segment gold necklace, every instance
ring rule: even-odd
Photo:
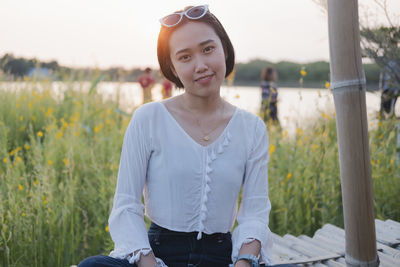
[[[209,135],[213,132],[220,126],[219,124],[214,128],[206,134],[201,127],[199,120],[200,119],[196,116],[195,116],[193,112],[185,106],[185,109],[190,112],[195,119],[196,121],[196,123],[203,135],[202,140],[207,142],[208,141],[210,140],[210,136]],[[224,117],[225,113],[225,105],[222,101],[223,108],[222,109],[222,118]],[[183,104],[183,101],[182,102]]]

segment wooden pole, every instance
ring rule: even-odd
[[[369,149],[367,115],[366,117],[365,78],[361,60],[358,14],[358,0],[328,0],[328,18],[330,53],[331,87],[333,93],[336,115],[341,181],[344,216],[346,251],[345,259],[347,266],[379,266],[379,261],[377,255],[374,216],[373,195]]]

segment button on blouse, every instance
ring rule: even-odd
[[[218,232],[226,233],[231,230],[237,218],[238,224],[232,234],[232,262],[237,259],[241,245],[256,239],[261,242],[260,259],[268,264],[273,264],[271,253],[272,239],[268,225],[271,206],[268,194],[268,176],[269,144],[266,126],[260,118],[244,110],[237,108],[225,129],[215,141],[205,147],[192,139],[179,124],[162,103],[153,102],[141,106],[135,110],[124,137],[114,203],[109,219],[110,233],[115,245],[109,256],[128,259],[130,263],[137,262],[142,254],[147,255],[151,249],[143,216],[145,214],[150,220],[163,227],[174,231],[189,232],[198,231],[197,239],[202,239],[202,233],[210,234]],[[241,207],[238,210],[238,196],[243,185]],[[135,257],[131,254],[140,249]],[[144,206],[142,202],[142,195],[144,195]]]

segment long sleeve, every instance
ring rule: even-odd
[[[240,249],[244,243],[248,243],[255,239],[261,241],[260,261],[264,261],[267,265],[273,265],[271,252],[272,248],[272,238],[270,230],[268,226],[269,222],[269,215],[271,208],[271,204],[268,195],[268,172],[269,150],[269,142],[266,127],[262,120],[257,118],[255,134],[252,148],[249,154],[245,170],[241,204],[237,216],[238,225],[234,230],[232,236],[233,249],[232,250],[232,260],[234,263],[238,256]]]
[[[122,150],[119,169],[116,191],[112,210],[108,221],[111,236],[114,243],[114,249],[109,255],[115,258],[126,259],[131,263],[139,261],[141,254],[147,255],[151,250],[147,234],[147,229],[144,221],[143,212],[142,195],[145,182],[148,163],[151,153],[151,139],[149,136],[149,130],[143,118],[143,111],[140,107],[134,113],[125,133]],[[140,251],[134,256],[136,249]]]

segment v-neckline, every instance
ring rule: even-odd
[[[193,143],[198,146],[202,148],[207,148],[212,146],[220,140],[226,133],[235,116],[238,111],[238,109],[239,108],[235,107],[235,110],[229,121],[222,132],[221,133],[213,142],[205,146],[201,144],[194,140],[194,138],[189,135],[186,131],[179,123],[162,102],[158,102],[163,108],[164,110],[175,124],[176,124],[179,130]]]

